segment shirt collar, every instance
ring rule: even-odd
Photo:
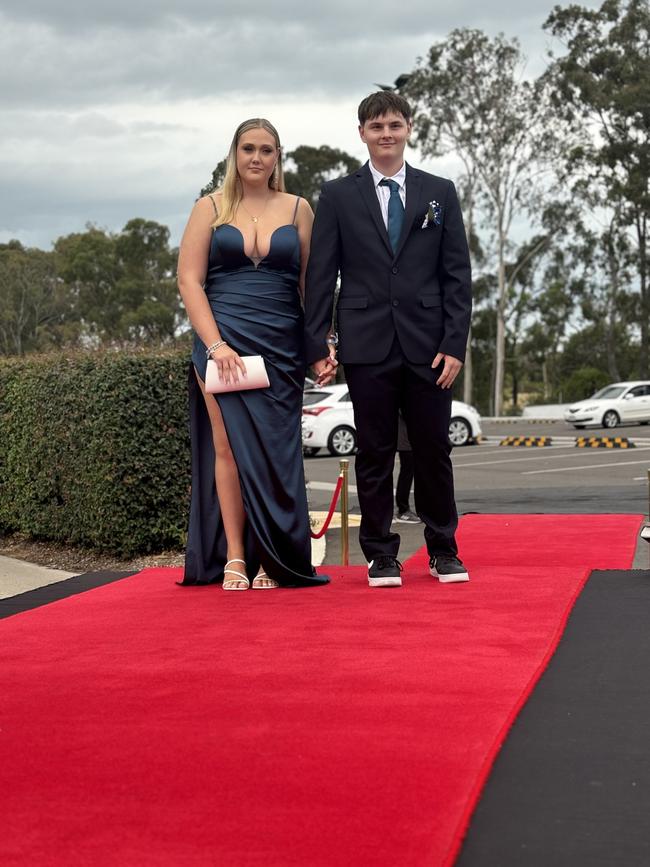
[[[404,186],[406,178],[406,164],[405,161],[399,171],[389,178],[394,180],[399,184],[400,188]],[[379,184],[386,176],[380,173],[374,166],[369,159],[368,163],[373,179],[376,188]]]

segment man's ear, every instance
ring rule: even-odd
[[[358,127],[359,133],[361,140],[365,143],[366,139],[365,141],[364,130],[363,125],[359,125]]]

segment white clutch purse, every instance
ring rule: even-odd
[[[207,362],[205,382],[205,392],[210,393],[220,393],[265,388],[270,384],[263,357],[255,354],[255,356],[240,356],[247,372],[245,377],[238,368],[238,381],[233,381],[232,376],[228,384],[220,377],[217,364],[210,358]]]

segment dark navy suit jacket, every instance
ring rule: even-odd
[[[344,363],[379,363],[387,357],[396,335],[409,363],[430,364],[438,351],[464,360],[471,313],[471,272],[468,248],[458,198],[452,182],[406,165],[406,206],[401,236],[396,251],[392,251],[368,163],[355,173],[323,185],[314,223],[305,289],[305,331],[307,363],[327,357],[326,336],[331,323],[334,292],[339,271],[341,280],[337,309],[339,344],[338,359]],[[439,224],[421,228],[433,201],[440,206]]]

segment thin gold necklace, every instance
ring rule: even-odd
[[[271,196],[268,194],[264,206],[261,212],[256,216],[252,215],[250,211],[246,207],[243,202],[243,200],[239,201],[242,207],[249,216],[253,223],[257,223],[259,219],[265,211],[269,200]]]

